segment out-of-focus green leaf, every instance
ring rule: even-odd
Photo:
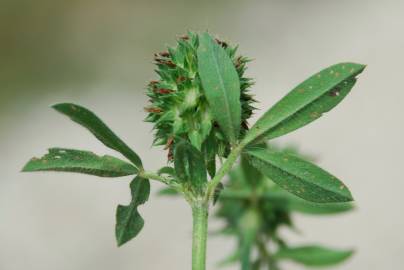
[[[144,220],[140,215],[138,211],[138,206],[144,204],[148,200],[150,192],[150,185],[149,180],[140,177],[136,177],[130,184],[132,199],[130,204],[126,206],[122,205],[118,205],[116,213],[116,224],[115,233],[118,246],[120,246],[126,243],[138,235],[144,225]]]
[[[346,212],[350,211],[354,209],[354,205],[350,202],[332,203],[316,203],[305,200],[298,197],[290,193],[283,190],[277,190],[274,189],[270,190],[266,190],[257,194],[258,198],[269,201],[269,203],[273,205],[276,204],[291,211],[314,215],[326,215],[337,214]],[[227,189],[222,192],[220,198],[224,200],[243,200],[247,201],[251,199],[252,192],[247,190],[235,190]]]
[[[179,195],[178,191],[170,187],[165,187],[167,188],[164,188],[160,190],[159,189],[158,195],[165,196],[175,196]]]
[[[179,179],[178,180],[191,185],[193,189],[199,193],[202,193],[207,182],[207,176],[205,164],[203,155],[193,146],[185,140],[181,140],[180,142],[176,143],[174,154],[174,163],[176,174]]]
[[[297,196],[309,201],[320,203],[345,202],[353,200],[351,193],[343,183],[335,177],[317,166],[311,163],[294,156],[268,149],[250,148],[247,152],[251,164],[259,170],[266,176],[276,183],[281,187]]]
[[[251,270],[260,270],[261,268],[261,261],[262,260],[258,259],[256,261],[251,264]]]
[[[366,66],[354,63],[341,63],[329,67],[312,76],[297,86],[263,115],[254,125],[245,136],[244,143],[259,142],[265,139],[271,139],[283,135],[299,128],[313,121],[318,118],[324,113],[329,111],[337,105],[350,91],[356,81],[355,77],[363,71]]]
[[[342,262],[346,260],[353,255],[353,250],[337,250],[314,245],[311,246],[294,247],[285,248],[287,247],[281,249],[275,254],[275,258],[280,259],[292,260],[292,261],[308,266],[329,266],[337,264]]]
[[[222,191],[221,194],[221,199],[231,199],[244,200],[248,200],[252,196],[252,192],[248,190],[233,190],[230,188],[227,189]]]
[[[108,147],[117,151],[124,155],[127,158],[134,163],[134,164],[138,169],[142,169],[142,163],[140,157],[115,134],[103,121],[92,112],[85,108],[81,106],[69,103],[61,103],[53,106],[53,108],[59,112],[68,116],[75,122],[81,125],[86,128],[94,135],[104,144]]]
[[[126,162],[111,156],[98,156],[91,152],[86,151],[58,148],[51,148],[47,154],[41,158],[34,158],[29,161],[22,170],[23,172],[44,171],[50,171],[73,172],[88,174],[103,177],[115,177],[133,175],[138,172],[137,168]]]
[[[260,225],[260,219],[259,215],[256,210],[252,209],[248,209],[241,217],[239,221],[238,227],[240,236],[239,243],[240,241],[240,250],[241,270],[251,270],[251,257],[252,249],[259,231]]]
[[[295,200],[289,200],[288,205],[289,210],[298,212],[306,214],[317,215],[324,215],[337,214],[346,212],[350,211],[355,208],[352,203],[346,202],[338,203],[334,203],[318,204],[309,202],[301,199],[295,198]]]
[[[278,202],[281,206],[286,208],[290,211],[294,211],[306,214],[319,215],[324,215],[337,214],[345,212],[352,210],[354,206],[351,202],[329,203],[315,203],[307,201],[296,196],[290,193],[280,189],[271,189],[260,195],[265,199],[268,199],[271,203]]]
[[[200,37],[198,51],[198,68],[205,95],[213,113],[215,119],[218,123],[221,129],[233,145],[239,136],[241,117],[240,88],[240,83],[238,75],[233,63],[224,49],[215,42],[209,34],[205,32]]]

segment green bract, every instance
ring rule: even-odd
[[[244,76],[248,59],[245,57],[236,55],[237,47],[233,47],[222,41],[215,40],[208,34],[199,35],[190,31],[188,35],[180,38],[176,47],[169,47],[168,51],[156,54],[155,59],[157,67],[156,71],[160,78],[156,81],[152,81],[147,88],[147,94],[150,98],[151,103],[145,110],[150,113],[145,120],[154,123],[155,135],[154,145],[165,145],[170,151],[170,160],[177,137],[189,140],[196,148],[205,152],[214,151],[213,156],[217,155],[223,157],[229,153],[230,143],[235,143],[238,138],[243,136],[247,129],[247,120],[252,114],[253,109],[252,105],[254,101],[249,93],[249,88],[252,84],[252,80]],[[213,158],[205,154],[206,161]]]
[[[207,175],[203,157],[201,153],[193,146],[184,140],[177,143],[175,147],[174,154],[175,159],[174,160],[176,176],[182,183],[185,189],[196,194],[203,194],[206,186],[207,180]]]

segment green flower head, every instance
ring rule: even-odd
[[[207,161],[216,159],[216,154],[222,157],[226,157],[230,149],[230,145],[210,110],[198,72],[197,50],[199,45],[199,34],[190,31],[188,34],[179,38],[176,47],[169,47],[168,51],[155,54],[154,60],[157,67],[156,71],[159,76],[159,80],[151,81],[147,88],[147,94],[150,98],[150,104],[146,109],[148,115],[145,121],[154,123],[155,137],[153,145],[164,145],[169,151],[169,159],[171,159],[174,145],[179,138],[188,140],[192,145],[203,152]],[[217,43],[225,50],[237,71],[240,83],[241,122],[240,131],[240,138],[244,135],[248,127],[247,121],[251,116],[254,109],[252,105],[254,101],[249,92],[249,88],[253,83],[252,79],[244,77],[246,65],[249,60],[245,57],[236,55],[237,46],[230,46],[225,42],[215,39]]]

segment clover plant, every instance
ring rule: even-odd
[[[350,92],[356,81],[356,77],[365,69],[364,65],[349,62],[333,65],[315,74],[297,86],[265,113],[249,128],[248,120],[253,113],[255,101],[250,92],[253,81],[244,75],[249,58],[237,55],[237,47],[214,38],[208,32],[198,33],[190,32],[178,39],[178,45],[155,55],[156,71],[158,79],[149,83],[146,91],[151,103],[144,109],[149,113],[145,120],[154,124],[154,145],[166,148],[168,163],[155,173],[145,168],[139,155],[124,142],[100,119],[92,112],[81,106],[69,103],[56,104],[52,107],[87,129],[106,146],[119,152],[126,157],[126,161],[110,156],[99,156],[87,151],[59,148],[51,148],[48,154],[40,158],[34,158],[26,164],[22,171],[59,171],[83,173],[103,177],[135,176],[130,185],[132,200],[128,205],[118,205],[116,212],[116,224],[115,233],[118,247],[124,244],[139,234],[145,222],[137,209],[148,200],[150,192],[150,180],[160,181],[184,197],[192,209],[193,223],[192,270],[205,270],[208,217],[214,201],[218,198],[223,187],[222,180],[228,174],[239,157],[264,176],[258,182],[273,181],[282,189],[307,201],[324,204],[329,203],[348,202],[353,200],[350,191],[339,179],[308,161],[275,149],[266,147],[263,143],[298,129],[317,119],[337,105]]]

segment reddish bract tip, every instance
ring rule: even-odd
[[[160,94],[168,94],[174,92],[173,90],[164,88],[159,88],[161,89],[155,89],[154,91]]]
[[[147,107],[143,109],[146,110],[144,111],[151,113],[159,113],[163,111],[159,108],[155,107]]]
[[[170,56],[169,52],[160,52],[159,55],[163,57],[169,57]]]

